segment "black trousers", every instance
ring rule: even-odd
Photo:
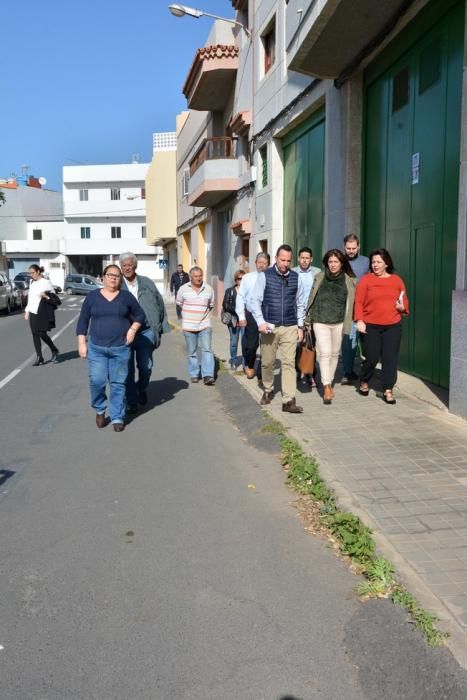
[[[375,367],[379,359],[381,359],[382,369],[382,380],[383,390],[392,389],[397,381],[397,368],[401,337],[401,323],[389,325],[366,324],[366,333],[362,334],[363,348],[365,359],[362,364],[361,375],[360,380],[365,383],[368,383],[373,375]]]
[[[259,333],[257,324],[252,314],[247,310],[245,310],[245,317],[247,322],[242,341],[242,351],[246,368],[254,369],[257,352],[259,345]]]
[[[49,347],[52,352],[58,352],[58,351],[52,340],[48,335],[46,331],[36,330],[32,330],[33,343],[37,357],[42,357],[41,341],[45,343]]]

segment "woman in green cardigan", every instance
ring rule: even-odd
[[[324,390],[323,397],[323,404],[331,404],[334,394],[332,386],[337,365],[343,334],[349,334],[352,326],[352,320],[356,281],[355,276],[345,255],[339,249],[331,249],[325,255],[322,262],[324,270],[316,276],[308,301],[305,324],[309,325],[313,324],[313,329],[316,339],[316,345],[320,367],[321,378]]]

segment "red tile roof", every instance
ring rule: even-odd
[[[186,97],[191,88],[199,69],[199,68],[203,61],[215,60],[221,58],[237,58],[239,53],[238,47],[234,45],[222,45],[218,44],[218,45],[204,47],[197,50],[182,90],[183,93]]]

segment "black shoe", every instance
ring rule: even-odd
[[[37,357],[35,361],[32,364],[32,366],[37,366],[44,365],[44,359],[41,357]]]
[[[214,385],[215,381],[214,377],[210,376],[205,376],[203,382],[204,380],[204,384],[208,386]]]
[[[295,398],[283,404],[282,405],[282,410],[283,412],[287,412],[295,414],[303,413],[303,408],[297,405],[296,402]]]
[[[52,356],[51,361],[52,363],[57,364],[59,363],[58,354],[58,350],[56,350],[52,352]]]
[[[138,400],[139,404],[142,405],[146,405],[148,400],[147,393],[146,391],[142,391],[139,393]]]
[[[273,396],[273,392],[267,392],[265,389],[259,404],[264,405],[268,405],[271,403]]]
[[[126,412],[129,415],[134,415],[138,413],[138,406],[136,405],[131,405],[127,407]]]
[[[196,384],[194,383],[199,383],[199,377],[191,377],[191,383]]]

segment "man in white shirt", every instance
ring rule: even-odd
[[[262,272],[268,268],[270,264],[270,257],[268,253],[261,252],[257,254],[255,261],[256,270],[244,275],[241,282],[239,290],[236,297],[236,313],[239,319],[239,326],[246,328],[242,340],[242,350],[244,359],[245,373],[248,379],[253,379],[255,376],[255,368],[256,356],[259,345],[259,333],[257,324],[251,312],[251,296],[257,280],[258,274]]]
[[[313,257],[312,249],[308,247],[304,247],[299,250],[298,257],[298,261],[299,265],[292,269],[298,273],[303,285],[305,296],[306,305],[316,276],[321,270],[319,268],[312,265]],[[298,368],[298,347],[297,345],[296,363],[297,381],[303,389],[304,388],[313,387],[314,380],[311,375],[302,375],[301,371]]]

